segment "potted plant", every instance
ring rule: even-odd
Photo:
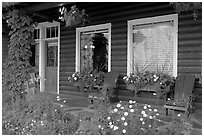
[[[72,75],[68,77],[68,81],[72,83],[73,83],[73,85],[78,87],[80,92],[86,92],[91,93],[95,91],[96,91],[97,87],[100,87],[102,85],[104,78],[105,73],[100,71],[101,72],[91,71],[83,71],[81,72],[76,72],[72,74]]]

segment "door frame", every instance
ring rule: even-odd
[[[45,75],[46,71],[45,73],[46,63],[46,47],[45,43],[48,41],[50,41],[57,40],[58,46],[58,57],[57,74],[57,94],[59,94],[59,77],[60,61],[60,23],[55,21],[53,23],[47,22],[45,22],[39,23],[37,27],[36,28],[40,29],[40,38],[35,41],[38,41],[39,43],[39,69],[40,85],[40,92],[45,92]],[[46,27],[52,27],[54,26],[58,26],[58,37],[50,38],[46,38]]]

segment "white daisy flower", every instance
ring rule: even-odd
[[[143,117],[147,117],[147,114],[143,114]]]
[[[140,118],[140,121],[143,121],[143,118]]]
[[[159,113],[156,113],[157,116],[159,116]]]
[[[129,113],[128,112],[124,112],[124,114],[126,117]]]
[[[124,126],[127,126],[129,124],[126,122],[125,121]]]
[[[74,80],[77,80],[77,77],[74,77]]]
[[[109,122],[109,125],[112,125],[112,122]]]
[[[98,125],[98,128],[101,128],[101,125]]]
[[[145,114],[145,111],[141,111],[141,114]]]
[[[152,109],[149,109],[149,111],[152,111]]]
[[[159,110],[155,109],[154,108],[154,112],[157,112]]]
[[[126,133],[126,129],[124,129],[123,128],[122,133]]]
[[[60,98],[58,98],[57,101],[60,101]]]
[[[129,103],[132,104],[134,102],[131,100],[129,100]]]
[[[182,115],[180,114],[176,115],[179,117]]]
[[[107,117],[108,120],[112,119],[110,118],[112,117]]]
[[[115,107],[114,112],[118,112],[118,109],[116,108]]]
[[[115,125],[113,129],[116,130],[119,128],[116,126]]]
[[[121,117],[121,121],[122,119],[124,122],[125,118],[126,117]]]
[[[66,103],[66,100],[62,101],[65,103]]]
[[[117,104],[117,107],[121,107],[121,104]]]
[[[153,126],[149,125],[147,126],[151,128]]]
[[[130,112],[133,113],[134,111],[134,109],[130,109]]]
[[[145,123],[143,120],[142,124],[144,125]]]
[[[124,109],[124,107],[121,107],[121,109]]]
[[[132,108],[134,106],[130,105],[129,104],[129,108]]]
[[[152,106],[148,105],[146,106],[150,107]]]
[[[154,117],[150,116],[148,117],[151,119]]]
[[[147,106],[142,107],[145,109],[147,109]]]

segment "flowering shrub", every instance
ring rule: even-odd
[[[156,128],[158,125],[155,120],[158,115],[159,117],[159,114],[156,109],[151,108],[151,106],[149,105],[145,105],[144,108],[148,110],[147,112],[143,111],[139,111],[137,103],[134,101],[131,100],[127,103],[129,104],[122,104],[122,102],[118,103],[116,106],[112,106],[108,116],[106,117],[105,122],[102,123],[98,126],[101,130],[108,129],[107,132],[109,134],[114,134],[118,135],[123,134],[131,135],[138,134],[146,134],[147,131],[151,129]]]
[[[192,125],[188,122],[182,119],[183,116],[180,114],[177,115],[173,121],[169,123],[162,120],[161,119],[162,117],[159,110],[147,104],[141,105],[143,106],[139,105],[134,101],[130,100],[128,103],[122,102],[120,102],[114,105],[102,104],[97,108],[95,113],[86,113],[81,116],[80,119],[82,126],[78,129],[76,134],[81,134],[85,135],[89,134],[100,135],[172,135],[179,134],[177,135],[186,134],[191,134],[191,130]]]

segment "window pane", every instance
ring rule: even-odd
[[[51,27],[51,38],[56,37],[55,32],[56,32],[55,28],[57,27]]]
[[[143,27],[134,30],[133,37],[133,45],[132,43],[133,49],[133,73],[137,73],[138,69],[140,71],[146,71],[144,70],[151,71],[161,71],[165,73],[173,74],[173,31],[174,29],[172,25],[155,25],[155,24],[151,26],[153,27],[148,26],[147,28]]]
[[[39,29],[35,29],[34,32],[34,39],[39,39]]]
[[[30,48],[31,52],[32,53],[30,58],[29,61],[31,66],[34,67],[35,67],[35,46],[33,44]]]
[[[107,34],[109,33],[90,33],[88,34],[81,34],[80,41],[81,39],[81,44],[80,51],[81,55],[80,64],[80,70],[83,71],[87,70],[88,71],[93,70],[107,72],[108,70],[108,49],[107,51],[108,45],[108,41],[106,37],[108,37]]]
[[[58,26],[54,27],[56,28],[56,33],[55,37],[58,37]]]
[[[50,33],[50,28],[46,28],[46,38],[51,38]]]

